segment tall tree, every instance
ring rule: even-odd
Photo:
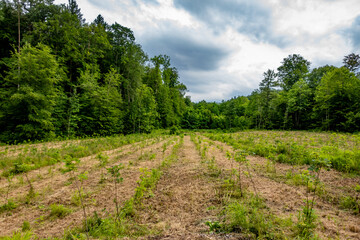
[[[316,102],[315,113],[321,121],[321,128],[325,130],[355,131],[359,129],[350,129],[345,123],[354,119],[347,119],[352,116],[356,116],[360,111],[360,79],[357,78],[354,73],[350,72],[346,67],[341,67],[327,73],[322,79],[320,84],[317,88],[315,98]]]
[[[83,16],[81,12],[81,9],[79,8],[77,3],[76,0],[68,0],[68,4],[67,7],[70,13],[76,16],[77,16],[78,20],[82,23],[86,22],[85,21],[85,19],[83,19]]]
[[[304,79],[301,79],[295,83],[292,87],[288,93],[287,109],[286,113],[287,113],[285,120],[285,124],[287,128],[304,129],[305,126],[311,115],[311,100],[312,96],[311,94],[311,90]]]
[[[297,54],[292,54],[294,55],[289,55],[288,57],[283,59],[282,64],[277,70],[278,70],[278,78],[280,86],[286,91],[289,91],[294,84],[302,78],[306,79],[305,78],[307,73],[309,72],[310,62],[303,58],[301,55]]]
[[[261,82],[259,86],[260,92],[261,102],[260,100],[261,107],[258,109],[262,112],[260,112],[260,123],[261,128],[265,128],[269,127],[270,115],[270,106],[274,93],[274,89],[277,85],[276,81],[276,77],[277,75],[274,70],[269,69],[263,74],[264,78]]]
[[[348,68],[350,71],[356,73],[358,70],[360,66],[360,56],[357,54],[352,53],[344,57],[343,61],[344,67]]]
[[[313,92],[315,92],[315,90],[320,83],[322,78],[326,73],[335,69],[336,67],[330,65],[326,65],[316,68],[312,69],[312,70],[307,76],[306,80],[308,85]]]
[[[21,53],[14,53],[9,64],[9,72],[5,79],[5,85],[0,89],[1,107],[3,114],[0,118],[0,125],[2,130],[0,137],[2,141],[28,140],[38,140],[54,136],[54,127],[52,121],[52,115],[57,94],[56,84],[61,80],[61,72],[55,57],[50,52],[50,48],[40,44],[36,48],[27,44],[22,48]],[[21,67],[21,71],[19,75],[18,69],[19,63]]]

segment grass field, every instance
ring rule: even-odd
[[[233,133],[207,132],[195,132],[172,135],[157,133],[150,135],[135,135],[0,147],[0,235],[0,239],[112,239],[116,238],[135,239],[360,239],[360,136],[347,134],[275,131],[245,131]]]

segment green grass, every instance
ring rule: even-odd
[[[360,139],[358,135],[343,134],[335,133],[322,133],[287,131],[245,131],[236,133],[203,133],[212,140],[220,141],[232,146],[235,149],[244,150],[252,154],[260,156],[283,163],[301,165],[306,164],[310,164],[313,159],[328,159],[331,163],[331,167],[342,172],[360,174]]]
[[[63,218],[68,215],[72,212],[72,210],[62,205],[57,204],[53,204],[51,205],[50,206],[50,212],[49,217],[50,219]]]

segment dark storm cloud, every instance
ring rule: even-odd
[[[252,40],[257,41],[269,42],[281,47],[286,43],[284,39],[274,36],[271,29],[272,23],[271,9],[267,9],[254,1],[216,0],[209,0],[205,1],[201,0],[174,0],[175,7],[184,9],[194,16],[195,16],[202,21],[207,23],[215,32],[220,32],[224,30],[229,26],[235,28],[240,33],[248,35]]]
[[[352,41],[354,48],[359,48],[360,46],[360,15],[358,16],[357,16],[352,24],[351,28],[349,30],[348,28],[348,33]]]
[[[178,36],[173,33],[169,33],[169,35],[161,36],[155,36],[152,38],[148,38],[144,40],[142,44],[145,50],[151,56],[162,54],[168,55],[171,59],[172,65],[176,67],[180,70],[199,70],[203,71],[212,70],[216,70],[219,66],[220,62],[225,58],[226,58],[229,53],[227,50],[211,44],[200,43],[188,36]]]

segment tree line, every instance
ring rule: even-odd
[[[69,0],[68,4],[55,5],[52,0],[0,0],[0,141],[9,143],[50,139],[61,137],[103,136],[122,133],[150,132],[154,129],[167,128],[174,126],[190,129],[296,129],[301,130],[312,129],[355,132],[360,130],[360,56],[354,53],[344,57],[342,67],[326,66],[310,69],[310,62],[297,54],[289,55],[276,70],[266,70],[258,89],[248,96],[241,96],[219,103],[202,101],[198,103],[192,103],[189,97],[184,96],[188,88],[179,81],[179,74],[176,68],[172,66],[170,56],[160,55],[150,58],[136,41],[132,30],[118,23],[108,24],[100,14],[92,23],[86,22],[75,0]]]
[[[180,124],[187,100],[184,96],[187,89],[185,85],[179,82],[179,75],[177,69],[171,65],[170,57],[161,54],[150,59],[137,42],[132,30],[117,23],[108,25],[100,14],[91,24],[85,21],[75,0],[69,0],[68,4],[55,5],[52,0],[1,0],[0,5],[0,60],[0,141],[7,142],[31,141],[64,137],[109,135],[123,133],[149,132],[156,128],[166,128]]]
[[[358,54],[351,53],[343,58],[343,67],[338,67],[326,65],[310,70],[310,62],[298,54],[293,54],[283,59],[276,71],[270,69],[263,73],[263,78],[256,90],[246,97],[242,96],[218,103],[208,103],[203,101],[190,106],[184,114],[182,125],[185,128],[221,129],[230,128],[246,129],[250,128],[261,129],[315,130],[355,132],[360,131],[360,58]]]

